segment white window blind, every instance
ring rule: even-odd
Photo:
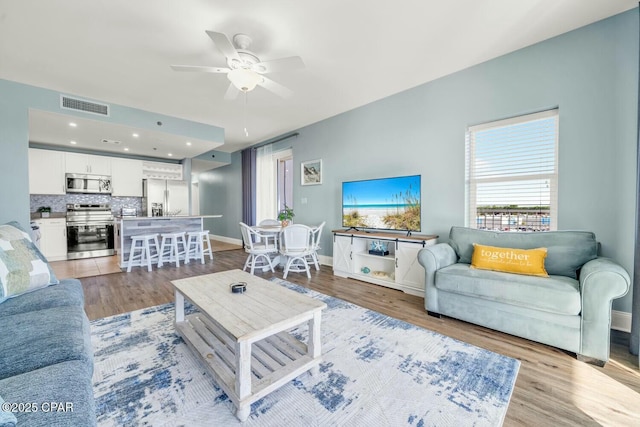
[[[466,181],[468,226],[474,228],[509,231],[544,231],[557,229],[557,195],[558,109],[547,111],[469,127],[466,134]]]

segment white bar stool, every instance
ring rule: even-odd
[[[152,264],[158,256],[158,234],[151,234],[149,235],[139,235],[131,236],[132,241],[127,265],[127,272],[131,272],[131,269],[134,264],[134,261],[138,260],[140,261],[139,266],[143,266],[146,264],[149,272],[152,272]],[[151,253],[152,246],[156,253]],[[139,242],[141,246],[137,246]],[[135,253],[139,250],[139,254]]]
[[[209,230],[205,230],[201,231],[196,231],[188,232],[187,251],[186,259],[200,259],[202,264],[204,264],[204,256],[205,254],[209,256],[210,260],[213,260],[212,251],[209,236]],[[206,244],[206,249],[204,246],[204,241]]]
[[[175,262],[177,268],[180,266],[179,260],[181,256],[185,256],[185,264],[189,263],[188,257],[186,255],[187,244],[186,246],[185,232],[181,232],[179,233],[167,233],[161,234],[162,240],[161,242],[157,266],[162,267],[165,261],[169,263]],[[179,247],[180,243],[182,246],[182,251],[180,251]]]

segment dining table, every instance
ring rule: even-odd
[[[276,246],[280,249],[279,245],[280,243],[280,234],[283,227],[280,225],[258,225],[250,227],[261,234],[272,236],[275,237]],[[278,265],[284,268],[286,262],[286,258],[279,253],[272,258],[272,265]],[[263,271],[267,271],[269,267],[263,267]]]

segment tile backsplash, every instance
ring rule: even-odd
[[[142,208],[142,198],[136,197],[113,197],[108,195],[96,194],[68,194],[66,195],[30,195],[30,211],[33,213],[37,212],[38,208],[42,206],[46,206],[51,207],[52,212],[66,212],[66,204],[110,204],[114,215],[119,215],[122,208],[136,208],[140,215]]]

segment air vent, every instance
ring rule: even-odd
[[[101,142],[106,144],[110,144],[117,145],[121,144],[121,141],[105,139],[102,139]]]
[[[67,96],[61,95],[61,108],[69,110],[80,111],[103,116],[109,116],[109,105],[105,104],[101,104],[94,102],[76,98],[72,98]]]

